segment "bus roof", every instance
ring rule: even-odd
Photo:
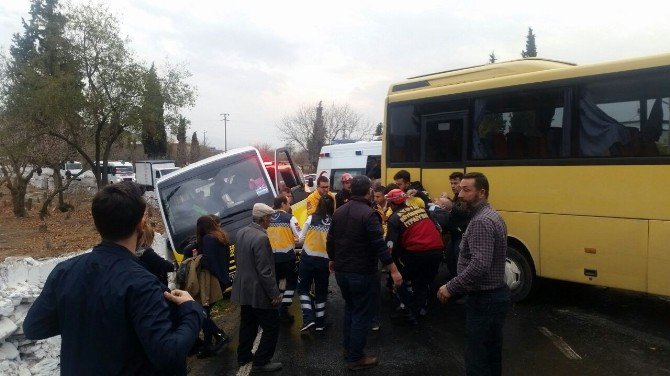
[[[578,66],[574,64],[547,59],[533,58],[522,59],[453,70],[413,77],[401,82],[391,85],[388,94],[389,103],[424,98],[479,91],[490,89],[573,78],[659,67],[670,66],[670,53],[652,56]]]

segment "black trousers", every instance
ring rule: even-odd
[[[217,326],[215,322],[212,320],[211,315],[212,306],[204,306],[204,308],[206,315],[205,319],[203,320],[202,327],[203,334],[205,345],[211,345],[213,337],[216,333],[221,333],[225,334],[225,332]]]
[[[262,366],[270,362],[274,354],[276,348],[279,332],[279,311],[276,309],[262,309],[254,308],[249,305],[241,305],[241,320],[239,334],[239,342],[237,358],[239,364],[243,364],[247,363],[253,359],[253,365]],[[258,333],[259,326],[263,330],[258,348],[254,356],[252,350],[254,341]]]
[[[403,277],[403,284],[398,291],[401,300],[412,315],[416,314],[428,301],[430,287],[436,276],[441,260],[441,250],[433,250],[420,252],[406,251],[400,258],[404,265],[402,273]]]

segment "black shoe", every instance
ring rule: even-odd
[[[216,333],[214,336],[215,340],[215,344],[212,347],[212,352],[216,353],[224,346],[232,341],[232,338],[224,333]]]
[[[327,323],[319,324],[316,325],[315,330],[315,331],[322,332],[326,330],[327,329],[332,326],[332,323],[328,322]]]
[[[405,319],[407,318],[409,314],[409,310],[403,308],[401,309],[397,309],[396,312],[392,313],[391,312],[390,318],[394,320]]]
[[[253,358],[253,357],[243,360],[240,360],[238,359],[237,363],[239,367],[242,367],[252,362]]]
[[[199,352],[200,352],[202,348],[204,345],[204,341],[198,337],[196,340],[196,341],[189,351],[188,355],[186,356],[191,356],[195,355]]]
[[[257,365],[253,365],[251,371],[254,372],[273,372],[278,371],[282,369],[282,363],[278,362],[271,362],[261,366]]]
[[[280,313],[280,317],[279,318],[281,323],[285,323],[289,324],[293,323],[295,319],[294,316],[288,313]]]
[[[304,332],[308,330],[312,327],[316,325],[316,323],[312,321],[305,324],[303,326],[300,330],[302,332]]]
[[[365,354],[362,358],[355,362],[348,363],[347,368],[352,371],[356,371],[361,370],[372,368],[378,365],[378,361],[377,357],[366,355]]]
[[[215,352],[211,346],[206,344],[207,345],[202,346],[198,352],[196,353],[197,358],[202,359],[210,357],[215,355]]]

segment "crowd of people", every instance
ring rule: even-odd
[[[452,299],[464,302],[466,309],[465,363],[467,375],[492,375],[501,373],[502,328],[511,296],[504,280],[506,248],[506,227],[500,215],[488,205],[489,183],[482,173],[450,174],[452,192],[431,200],[419,182],[412,182],[409,172],[402,170],[393,175],[393,183],[385,186],[364,176],[341,175],[342,190],[333,195],[328,177],[318,177],[315,190],[306,198],[307,219],[301,227],[291,212],[291,190],[282,191],[271,207],[258,202],[252,209],[252,223],[237,232],[234,243],[222,229],[216,216],[206,214],[197,219],[195,248],[185,258],[177,273],[181,289],[167,290],[167,272],[174,271],[174,265],[158,256],[151,248],[153,232],[145,216],[146,205],[137,186],[125,183],[106,186],[94,198],[92,208],[94,222],[103,240],[92,252],[61,263],[55,268],[24,322],[26,337],[36,339],[62,335],[62,374],[89,374],[102,368],[112,374],[186,374],[185,357],[194,353],[201,358],[214,355],[232,339],[211,318],[212,307],[232,285],[231,300],[240,305],[239,343],[236,354],[239,367],[251,363],[253,372],[270,372],[282,369],[282,363],[273,360],[281,323],[292,323],[297,319],[288,312],[296,294],[302,313],[300,332],[324,332],[329,326],[326,315],[330,277],[334,276],[344,301],[342,348],[348,370],[360,370],[377,366],[378,358],[364,351],[369,330],[379,329],[380,266],[388,275],[386,286],[396,303],[397,323],[415,327],[428,312],[431,291],[437,291],[437,298],[442,304]],[[433,285],[441,262],[446,262],[450,280],[442,286]],[[229,279],[230,245],[235,244],[235,280]],[[260,327],[262,332],[257,351],[251,352]],[[101,348],[109,348],[110,337],[115,353],[100,354]]]

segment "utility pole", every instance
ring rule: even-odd
[[[222,113],[219,115],[223,116],[224,126],[224,152],[227,152],[227,123],[229,114],[225,113]]]
[[[205,130],[202,132],[204,133],[203,140],[203,146],[206,146],[206,135],[207,131]]]

